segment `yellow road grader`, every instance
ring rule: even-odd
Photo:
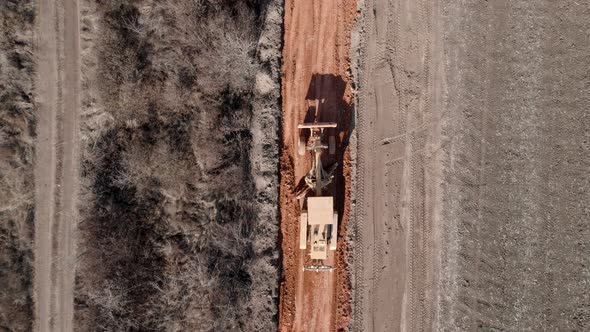
[[[298,144],[298,155],[304,155],[310,152],[314,155],[313,166],[305,178],[306,185],[314,192],[314,196],[304,197],[302,211],[300,215],[300,249],[306,250],[309,243],[312,266],[305,266],[304,269],[317,271],[334,268],[323,263],[328,257],[328,250],[336,250],[337,244],[338,212],[334,209],[334,196],[322,196],[322,189],[332,181],[337,164],[332,165],[327,171],[323,168],[321,159],[323,151],[327,149],[330,154],[335,154],[335,136],[331,135],[328,138],[328,146],[321,142],[326,128],[335,128],[338,124],[329,122],[319,123],[298,124],[298,130],[301,131],[309,129],[311,133],[307,142],[300,132]]]

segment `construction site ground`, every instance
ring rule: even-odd
[[[346,36],[334,38],[333,34],[348,33],[348,14],[355,4],[314,1],[295,1],[286,3],[283,81],[284,107],[281,204],[285,278],[282,287],[281,330],[312,331],[336,330],[347,325],[353,331],[585,331],[590,329],[588,281],[589,249],[588,221],[590,147],[588,143],[588,37],[588,5],[573,1],[441,1],[367,0],[358,2],[359,14],[351,36],[351,68],[354,79],[354,121],[342,129],[351,131],[351,141],[344,153],[344,178],[336,178],[336,200],[344,206],[346,234],[341,227],[340,248],[348,246],[351,260],[337,260],[337,281],[332,275],[301,272],[302,257],[296,246],[298,206],[292,195],[309,166],[309,159],[295,156],[296,123],[304,118],[307,88],[325,63],[346,57],[340,53],[334,56],[333,45],[347,45]],[[323,14],[327,4],[336,6],[329,15]],[[353,102],[345,88],[345,106]],[[345,275],[350,271],[350,289]],[[351,309],[345,304],[350,294]]]
[[[434,295],[435,231],[437,218],[436,203],[439,198],[436,185],[439,171],[440,114],[441,83],[440,79],[442,55],[436,17],[438,9],[435,3],[425,0],[399,1],[363,1],[356,39],[360,37],[355,62],[354,71],[359,87],[356,109],[356,135],[358,139],[356,155],[356,175],[353,181],[355,204],[353,272],[355,282],[353,286],[354,315],[352,331],[429,331],[433,317]]]
[[[432,185],[435,174],[427,172],[436,161],[434,152],[438,141],[438,113],[433,108],[433,99],[439,98],[439,86],[434,83],[440,59],[431,55],[437,54],[431,11],[435,10],[426,2],[386,1],[349,2],[299,1],[286,5],[283,80],[283,153],[281,163],[281,204],[285,277],[281,290],[281,329],[287,331],[333,331],[348,327],[355,331],[392,331],[404,326],[409,330],[421,330],[432,321],[432,302],[427,300],[433,292],[433,229],[435,192]],[[296,156],[297,123],[306,117],[306,99],[324,99],[332,110],[321,121],[338,121],[342,143],[337,160],[345,166],[336,176],[336,199],[340,212],[344,217],[340,230],[339,247],[335,272],[303,272],[304,256],[297,246],[299,204],[293,197],[310,165],[310,159]],[[356,124],[352,122],[352,98],[348,73],[348,40],[353,37],[352,64],[358,90],[356,110]],[[349,29],[353,19],[358,19],[354,32]],[[352,146],[347,145],[350,133],[355,135]],[[352,251],[352,259],[342,250],[348,248]],[[350,193],[351,183],[356,190]]]
[[[353,100],[349,58],[350,35],[356,13],[356,1],[298,1],[292,0],[285,3],[285,25],[282,78],[283,111],[280,200],[282,243],[282,261],[284,273],[280,291],[280,331],[330,331],[343,328],[347,325],[351,312],[349,301],[350,282],[347,267],[347,249],[342,240],[336,252],[332,252],[325,264],[335,266],[336,270],[316,272],[303,270],[307,255],[299,249],[299,226],[300,200],[296,199],[297,192],[305,186],[304,177],[311,168],[312,157],[311,152],[302,157],[297,154],[297,123],[317,121],[336,122],[337,149],[335,155],[323,158],[324,165],[329,166],[338,161],[334,182],[326,190],[326,195],[334,194],[335,207],[340,217],[339,238],[344,239],[350,212],[350,159],[348,145],[352,127],[352,104]],[[308,113],[308,106],[310,102],[318,108],[318,118]]]
[[[590,331],[590,236],[588,224],[590,217],[590,98],[590,5],[581,1],[475,0],[452,1],[400,0],[286,0],[284,6],[284,44],[282,62],[282,116],[279,195],[281,275],[278,329],[289,331]],[[80,96],[88,87],[80,83],[80,21],[79,1],[40,0],[36,2],[36,83],[35,197],[33,294],[35,331],[72,331],[79,308],[74,308],[76,269],[80,264],[75,237],[79,206],[79,133]],[[334,196],[335,208],[339,215],[338,247],[323,264],[335,267],[332,271],[304,271],[303,266],[312,263],[299,247],[299,217],[302,201],[296,198],[306,186],[304,178],[312,166],[312,154],[297,155],[298,122],[336,121],[337,153],[323,157],[325,167],[338,162],[334,179],[324,194]],[[253,298],[264,299],[256,316],[250,303],[244,302],[242,316],[266,328],[248,330],[272,330],[275,326],[276,269],[258,267],[252,273],[259,287]],[[212,313],[207,296],[193,296],[207,305],[195,305],[196,316]],[[267,202],[268,233],[274,234],[274,197]],[[169,319],[148,307],[133,308],[132,320],[148,312],[158,319]],[[274,237],[270,236],[258,248],[269,248],[267,267],[274,263]],[[259,182],[260,191],[276,189],[272,179]],[[273,113],[260,126],[274,134]],[[186,294],[179,291],[151,296],[150,300]],[[271,173],[274,163],[270,160],[260,173]],[[320,112],[315,116],[308,111],[311,104]],[[227,284],[222,284],[210,294],[217,294]],[[266,317],[260,324],[250,317]],[[278,9],[271,19],[280,21]],[[255,143],[259,150],[269,146]]]
[[[588,286],[590,259],[590,236],[588,224],[590,217],[590,139],[589,93],[590,7],[587,2],[506,0],[488,1],[467,0],[459,2],[440,2],[444,34],[446,94],[441,113],[443,117],[442,166],[441,242],[438,311],[434,328],[443,331],[590,331],[590,294]]]
[[[590,151],[588,105],[588,37],[580,31],[588,31],[589,5],[573,1],[469,1],[453,2],[431,1],[374,1],[363,1],[355,34],[353,71],[358,90],[355,108],[357,150],[353,155],[353,209],[354,241],[352,297],[354,311],[351,329],[357,331],[584,331],[590,328],[589,294],[587,290],[589,255],[587,223]]]

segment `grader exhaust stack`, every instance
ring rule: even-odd
[[[322,137],[326,128],[336,128],[338,124],[329,122],[327,123],[310,123],[297,125],[300,131],[308,129],[312,131],[307,144],[303,135],[299,135],[298,148],[298,154],[303,155],[308,151],[312,152],[314,156],[312,168],[305,178],[306,185],[314,191],[315,195],[304,199],[304,207],[300,215],[300,249],[306,250],[309,241],[310,247],[310,257],[314,265],[304,267],[304,269],[317,271],[334,269],[333,267],[322,265],[328,257],[328,250],[336,250],[337,244],[338,213],[334,209],[334,200],[332,196],[322,196],[322,190],[333,180],[333,172],[337,166],[337,164],[331,166],[327,171],[323,168],[321,160],[323,150],[328,149],[330,154],[335,154],[335,136],[329,136],[327,147],[322,141]]]

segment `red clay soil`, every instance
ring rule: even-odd
[[[350,180],[351,171],[348,145],[352,121],[352,108],[353,96],[351,83],[349,54],[350,34],[356,15],[356,0],[287,0],[285,4],[285,27],[282,76],[282,94],[283,102],[281,176],[280,190],[283,278],[280,291],[280,313],[279,330],[284,331],[332,331],[345,329],[351,317],[350,296],[350,277],[347,267],[347,246],[344,242],[350,207]],[[313,120],[338,122],[338,126],[334,132],[328,133],[337,135],[337,153],[332,156],[326,154],[322,161],[326,167],[338,161],[338,166],[333,184],[325,190],[325,195],[333,194],[335,198],[335,207],[340,215],[338,235],[338,250],[332,253],[325,264],[335,266],[336,270],[319,272],[303,271],[303,266],[309,258],[306,252],[299,250],[299,226],[298,222],[302,201],[296,199],[296,191],[305,186],[302,180],[311,167],[312,155],[297,156],[297,144],[299,133],[296,127],[300,122],[313,122]],[[309,105],[315,105],[315,113],[309,111]]]

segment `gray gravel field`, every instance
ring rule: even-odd
[[[443,229],[438,313],[434,329],[442,331],[590,331],[590,235],[588,224],[590,213],[590,114],[588,110],[590,103],[590,3],[583,1],[484,1],[448,1],[443,5],[444,37],[447,87],[442,129],[443,133],[442,220]]]

